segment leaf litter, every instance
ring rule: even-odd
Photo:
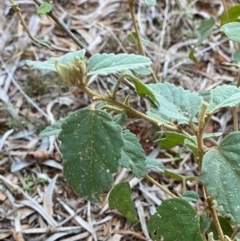
[[[102,201],[96,205],[90,203],[78,196],[67,186],[62,174],[61,154],[55,137],[40,138],[39,134],[42,129],[81,107],[87,106],[90,102],[89,97],[73,87],[69,88],[63,85],[57,76],[32,70],[25,65],[25,59],[42,60],[57,56],[61,53],[50,51],[46,48],[35,46],[24,31],[15,14],[7,5],[7,1],[0,1],[0,60],[1,64],[0,83],[0,228],[0,240],[89,240],[148,240],[149,236],[146,230],[146,224],[158,205],[167,198],[166,194],[144,179],[133,178],[130,183],[133,197],[140,221],[132,226],[120,215],[115,211],[110,211],[107,202],[108,195],[103,195]],[[220,84],[233,82],[237,75],[237,70],[227,66],[220,65],[221,61],[230,61],[233,47],[228,45],[228,40],[220,38],[219,33],[215,32],[211,35],[211,40],[207,40],[195,49],[195,55],[199,61],[195,63],[186,58],[190,47],[199,40],[192,29],[205,17],[210,17],[211,11],[219,12],[220,3],[214,1],[209,8],[205,3],[193,7],[188,11],[195,18],[193,22],[186,14],[184,8],[174,1],[159,1],[157,8],[148,8],[142,3],[138,1],[137,16],[142,37],[152,43],[145,45],[146,54],[151,57],[154,63],[153,68],[157,73],[158,78],[194,91],[207,90]],[[98,53],[106,52],[123,53],[135,52],[136,46],[128,43],[122,31],[131,32],[132,28],[127,4],[110,0],[100,1],[69,1],[61,0],[54,4],[54,13],[66,23],[91,52]],[[147,155],[160,161],[167,167],[182,175],[193,175],[198,173],[189,153],[180,151],[179,147],[173,148],[167,152],[154,145],[151,125],[142,120],[131,118],[125,124],[139,139]],[[66,37],[50,17],[37,15],[35,1],[25,0],[15,0],[20,7],[31,34],[37,38],[49,41],[55,46],[74,51],[79,49],[76,43]],[[230,115],[228,111],[221,111],[214,116],[209,129],[228,133],[232,127],[229,123]],[[180,195],[184,189],[182,183],[164,177],[152,169],[150,176],[167,187],[173,187]],[[89,83],[101,93],[115,82],[113,78],[93,77]],[[124,180],[130,175],[129,170],[123,168],[115,177],[114,185]],[[149,103],[135,99],[136,108],[149,111]],[[188,189],[198,192],[200,188],[198,181],[187,182]],[[125,85],[120,85],[119,98],[123,98],[129,90]],[[196,203],[196,207],[199,211],[203,205],[201,200]],[[41,92],[36,91],[38,86],[28,83],[41,84]],[[194,37],[190,41],[185,37],[189,34]],[[45,85],[38,77],[44,75]],[[29,77],[33,78],[35,82],[26,82]]]

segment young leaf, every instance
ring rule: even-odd
[[[63,155],[63,172],[68,184],[69,184],[78,195],[87,197],[91,201],[95,202],[99,200],[101,193],[109,188],[111,183],[113,180],[113,173],[116,173],[119,165],[119,160],[121,157],[121,148],[124,144],[121,132],[121,127],[114,122],[109,114],[104,111],[87,109],[81,109],[67,116],[62,125],[62,130],[59,135],[59,139],[62,141],[60,148]]]
[[[211,100],[209,104],[209,109],[213,112],[214,112],[221,108],[226,107],[231,107],[235,106],[240,103],[240,89],[235,86],[231,85],[221,85],[223,86],[219,86],[211,90],[210,95],[211,93]]]
[[[143,150],[136,136],[128,130],[125,130],[122,135],[124,141],[124,145],[122,148],[122,156],[119,162],[119,165],[124,167],[127,168],[131,168],[134,175],[138,178],[143,178],[146,174],[146,167],[145,160],[146,158]]]
[[[239,161],[240,151],[239,145],[240,141],[240,132],[232,132],[225,137],[220,144],[217,149],[211,149],[204,155],[202,167],[202,180],[208,191],[211,197],[215,199],[217,206],[221,208],[221,212],[232,219],[235,223],[240,224],[240,163]]]
[[[185,90],[181,87],[177,87],[171,84],[167,83],[160,83],[156,84],[149,84],[148,86],[152,91],[157,100],[161,104],[157,110],[163,118],[169,121],[173,120],[177,120],[179,124],[188,124],[189,120],[194,118],[197,114],[200,106],[203,100],[200,96],[187,90]],[[154,108],[147,112],[147,114],[153,117],[156,117],[156,107],[154,113]]]
[[[240,11],[240,5],[238,5],[240,4],[236,5],[232,7],[227,10],[227,14],[225,11],[222,15],[221,18],[221,25],[223,25],[227,23],[234,22],[239,22],[240,20],[239,21]]]
[[[166,149],[170,149],[178,145],[184,144],[185,139],[187,139],[195,145],[196,145],[196,143],[195,139],[187,136],[180,133],[168,131],[164,132],[160,131],[162,132],[157,132],[162,134],[162,137],[155,141],[162,147],[160,148]]]
[[[158,106],[159,106],[159,103],[155,96],[153,92],[149,87],[136,77],[130,72],[131,73],[125,73],[126,76],[129,77],[134,84],[136,88],[136,90],[138,94],[138,95],[149,96],[154,103]]]
[[[178,198],[174,198],[163,201],[161,205],[157,207],[157,211],[154,215],[150,217],[150,220],[148,224],[148,229],[150,233],[153,240],[155,241],[162,240],[161,237],[163,237],[165,241],[174,241],[172,240],[179,241],[203,241],[200,231],[200,219],[195,210],[188,202],[182,199]]]
[[[145,0],[143,1],[147,4],[145,5],[151,6],[155,6],[156,4],[156,0]]]
[[[126,217],[129,222],[135,222],[138,220],[136,211],[134,205],[134,204],[131,198],[131,190],[130,186],[128,182],[123,182],[118,184],[111,190],[109,197],[109,206],[111,210],[115,208],[125,217]]]
[[[52,10],[52,4],[46,1],[43,1],[38,9],[37,14],[40,15],[44,15],[48,13]]]
[[[232,23],[223,24],[225,25],[221,26],[220,31],[224,32],[225,34],[230,40],[240,43],[240,38],[239,34],[240,30],[240,23],[238,22],[230,22]]]
[[[62,125],[63,121],[64,123],[64,119],[62,119],[55,122],[55,123],[50,126],[46,127],[45,129],[41,131],[40,136],[42,137],[47,136],[58,135],[60,132],[62,128],[61,129]]]
[[[105,75],[117,73],[127,70],[132,70],[152,65],[151,64],[151,60],[147,57],[139,55],[131,54],[109,54],[103,53],[105,54],[96,54],[92,56],[89,60],[88,69],[88,75]]]
[[[50,41],[46,40],[40,40],[39,42],[46,47],[50,49],[51,49],[51,47],[52,45]]]
[[[149,169],[154,169],[160,172],[164,172],[164,167],[163,163],[160,162],[154,159],[147,157],[146,156],[145,165],[146,163],[146,167],[147,171]]]
[[[50,58],[46,61],[35,61],[27,60],[26,63],[27,65],[36,68],[34,69],[47,70],[54,71],[56,72],[55,64],[56,60],[59,60],[60,63],[65,64],[71,64],[74,60],[76,58],[83,58],[85,54],[86,50],[84,49],[77,51],[68,53],[57,58]]]
[[[232,237],[231,236],[233,232],[233,230],[227,219],[221,216],[218,216],[218,219],[221,227],[224,234],[225,235],[227,235],[228,237]],[[217,240],[219,236],[215,225],[213,221],[213,219],[210,224],[210,226],[208,230],[208,232],[213,232],[213,238]]]
[[[196,192],[192,191],[186,191],[181,198],[182,198],[188,202],[196,202],[199,198],[199,196]]]
[[[213,17],[208,18],[210,19],[204,19],[201,23],[201,24],[198,29],[197,29],[200,34],[200,38],[197,43],[196,46],[197,46],[201,45],[203,41],[207,39],[211,33],[215,23],[215,21]]]

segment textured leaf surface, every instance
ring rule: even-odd
[[[210,95],[211,93],[211,99],[209,105],[209,109],[214,112],[221,108],[226,107],[231,107],[235,106],[240,103],[240,89],[235,86],[231,85],[222,85],[211,90]]]
[[[183,194],[182,198],[187,201],[190,202],[196,202],[199,198],[199,196],[196,192],[192,191],[187,191]]]
[[[202,167],[202,181],[206,186],[209,193],[212,198],[214,198],[221,212],[222,212],[229,217],[238,224],[240,224],[240,163],[240,132],[232,132],[224,138],[217,149],[211,149],[204,155]]]
[[[37,14],[39,15],[43,15],[49,13],[52,9],[52,4],[46,1],[43,1],[38,9]]]
[[[131,198],[131,190],[130,186],[128,182],[123,182],[118,184],[112,189],[112,190],[109,196],[109,206],[111,210],[115,208],[125,217],[126,217],[129,222],[135,222],[138,220],[136,211],[134,205],[134,204]]]
[[[233,232],[233,230],[231,226],[227,220],[227,219],[221,216],[218,217],[220,225],[225,236],[226,234],[228,237],[232,237],[231,236]],[[208,232],[213,232],[213,236],[216,241],[219,237],[216,227],[213,221],[213,219],[210,224],[210,226]]]
[[[213,29],[215,22],[214,18],[212,17],[208,18],[210,19],[204,19],[201,23],[201,24],[198,29],[197,29],[200,34],[200,36],[201,36],[196,45],[197,46],[198,46],[205,40],[209,37]]]
[[[167,83],[159,83],[157,84],[150,84],[148,85],[151,89],[156,98],[160,105],[157,110],[162,117],[159,121],[165,120],[169,121],[173,120],[177,120],[179,124],[188,124],[189,120],[195,117],[199,110],[199,108],[202,102],[202,97],[198,96],[198,95],[187,90],[185,90],[181,87],[177,87],[171,84]],[[157,117],[156,112],[156,107],[147,112],[147,114],[153,117]]]
[[[36,68],[36,69],[45,70],[55,71],[56,72],[55,64],[56,60],[59,60],[60,63],[65,64],[69,64],[74,61],[75,58],[83,58],[85,54],[85,49],[84,49],[77,51],[68,53],[57,58],[50,58],[46,61],[35,61],[27,60],[26,63],[29,66]]]
[[[92,56],[89,60],[88,69],[88,75],[105,75],[117,73],[127,70],[133,70],[142,67],[150,66],[151,65],[151,61],[148,57],[132,54],[109,54],[103,53],[105,54],[96,54]]]
[[[157,207],[157,212],[151,217],[148,225],[148,229],[150,233],[153,240],[156,241],[162,240],[161,235],[164,239],[164,241],[203,241],[200,232],[200,219],[195,210],[188,202],[182,199],[178,198],[174,198],[163,201],[161,205]]]
[[[128,130],[125,130],[122,135],[124,140],[124,145],[122,148],[122,156],[119,162],[120,165],[126,168],[131,168],[133,173],[137,178],[141,178],[145,176],[146,174],[146,164],[145,162],[146,158],[143,150],[142,147],[139,142],[137,137],[132,133]]]
[[[119,160],[121,157],[121,148],[124,144],[121,132],[121,127],[114,122],[109,114],[104,111],[98,110],[82,109],[71,114],[67,117],[62,125],[62,130],[59,135],[59,138],[62,142],[60,148],[63,155],[63,164],[64,168],[63,172],[68,184],[69,184],[78,195],[87,197],[91,201],[98,201],[102,192],[110,187],[110,185],[113,180],[113,173],[116,173],[119,165]]]
[[[228,36],[229,39],[236,42],[240,43],[240,38],[239,34],[240,30],[240,23],[238,22],[232,22],[230,23],[224,24],[220,29],[220,31],[224,32],[226,36]]]
[[[165,149],[169,149],[174,147],[178,145],[184,144],[185,139],[187,139],[195,145],[196,145],[196,143],[194,139],[185,135],[184,135],[180,133],[167,131],[165,132],[160,132],[163,136],[163,137],[155,141],[161,146],[161,148]]]
[[[224,12],[221,17],[221,25],[232,22],[239,22],[240,20],[239,21],[240,13],[240,5],[239,4],[232,7],[227,10],[227,13]]]
[[[53,124],[52,125],[47,127],[42,131],[41,130],[40,136],[47,136],[58,135],[60,132],[62,128],[61,129],[62,125],[63,121],[64,123],[64,119],[60,119],[62,120],[57,121]]]
[[[164,172],[164,167],[163,163],[160,162],[154,159],[147,157],[146,156],[145,165],[146,163],[146,167],[147,171],[149,169],[154,169],[160,172]]]
[[[156,4],[156,0],[144,0],[145,3],[149,6],[155,6]]]

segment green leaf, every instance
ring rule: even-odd
[[[52,10],[52,4],[48,2],[44,1],[43,1],[38,9],[37,14],[40,15],[44,15],[48,13]]]
[[[236,63],[240,62],[240,50],[236,50],[233,54],[233,59],[235,63]]]
[[[173,171],[169,169],[165,169],[163,175],[164,173],[164,176],[172,178],[175,180],[181,181],[185,181],[183,180],[188,181],[188,180],[191,181],[199,179],[195,176],[183,176],[177,173],[175,172],[177,171]]]
[[[221,25],[222,25],[232,22],[239,22],[240,20],[239,21],[240,13],[240,5],[239,4],[232,7],[227,10],[227,14],[225,11],[222,15],[221,18]]]
[[[156,97],[151,89],[151,88],[147,87],[149,86],[145,84],[140,80],[132,74],[130,73],[125,73],[124,75],[127,77],[131,79],[131,80],[134,84],[136,88],[136,90],[138,94],[138,95],[149,96],[156,105],[159,106],[159,103]]]
[[[52,44],[51,43],[50,41],[46,40],[42,40],[38,41],[41,42],[39,43],[46,47],[50,49],[51,49]]]
[[[185,145],[191,150],[195,157],[196,159],[198,157],[199,153],[198,152],[198,148],[197,143],[193,143],[193,142],[187,139],[184,140],[184,145]]]
[[[126,168],[131,168],[134,175],[138,178],[143,178],[146,174],[146,166],[145,162],[146,158],[143,150],[136,136],[128,130],[125,130],[122,135],[124,141],[124,145],[122,148],[122,156],[119,162],[120,166],[122,166]]]
[[[240,38],[239,34],[240,30],[240,23],[238,22],[230,22],[232,23],[223,24],[225,25],[221,26],[220,31],[224,32],[225,34],[230,40],[240,43]]]
[[[146,163],[146,167],[147,171],[149,169],[154,169],[160,172],[164,172],[164,167],[163,163],[160,162],[154,159],[147,157],[146,156],[145,165]]]
[[[64,121],[64,119],[62,119],[55,122],[55,123],[50,126],[46,127],[45,129],[41,131],[40,136],[42,137],[47,136],[58,135],[62,129],[62,124]]]
[[[204,155],[202,167],[202,180],[208,191],[211,197],[216,201],[217,205],[225,215],[231,218],[235,223],[240,224],[240,162],[239,155],[240,157],[240,132],[232,132],[225,137],[220,144],[217,149],[211,149]]]
[[[218,132],[214,133],[204,133],[203,135],[203,139],[212,138],[221,136],[223,133],[221,132]]]
[[[215,24],[215,21],[213,17],[208,18],[210,19],[204,19],[201,23],[198,29],[197,29],[200,35],[200,38],[196,44],[196,46],[197,46],[201,45],[203,41],[207,39],[210,35],[212,31]]]
[[[157,211],[154,215],[150,217],[150,220],[148,225],[148,229],[150,233],[153,240],[156,241],[162,240],[161,237],[163,237],[165,241],[203,241],[200,231],[200,219],[195,210],[188,202],[182,199],[178,198],[174,198],[163,201],[161,205],[157,207]]]
[[[218,216],[218,219],[221,227],[224,234],[225,235],[227,235],[228,237],[232,237],[231,236],[233,232],[233,230],[231,226],[227,220],[227,219],[221,216]],[[216,227],[213,220],[212,220],[210,224],[210,226],[208,230],[208,232],[213,232],[214,239],[216,239],[216,241],[219,237]]]
[[[196,145],[196,141],[192,138],[180,133],[168,131],[162,132],[164,131],[159,131],[161,132],[157,132],[162,134],[162,137],[155,141],[162,147],[160,148],[166,149],[170,149],[174,147],[179,145],[184,144],[185,139],[187,139],[191,142]]]
[[[221,85],[223,86],[219,86],[211,90],[210,95],[211,93],[211,100],[209,104],[209,109],[213,112],[214,112],[221,108],[226,107],[231,107],[235,106],[240,103],[240,89],[235,86],[231,85]]]
[[[208,218],[206,213],[204,211],[200,217],[200,227],[201,233],[205,233],[210,226],[211,218]]]
[[[109,188],[113,179],[113,174],[117,172],[121,155],[121,148],[124,144],[121,132],[121,127],[114,122],[109,114],[104,111],[87,109],[80,109],[67,117],[62,125],[62,130],[59,135],[59,138],[62,142],[60,148],[63,155],[63,173],[68,183],[78,195],[87,197],[91,201],[95,202],[99,200],[101,193]]]
[[[134,31],[132,32],[131,33],[127,35],[127,40],[132,44],[136,45],[138,42],[137,40],[137,36],[135,32]]]
[[[194,52],[194,50],[193,48],[190,52],[188,58],[189,56],[189,59],[195,62],[197,61],[197,57],[196,59]]]
[[[105,75],[112,74],[120,72],[127,70],[132,70],[152,65],[151,64],[151,60],[147,57],[139,55],[131,54],[118,54],[116,55],[112,53],[113,54],[109,54],[103,53],[105,54],[95,54],[89,59],[88,70],[88,75]]]
[[[120,113],[116,114],[113,118],[114,122],[120,125],[120,126],[124,126],[123,125],[127,119],[127,116],[125,112]]]
[[[144,0],[145,4],[149,6],[155,6],[156,4],[156,0]]]
[[[84,49],[77,51],[68,53],[59,57],[55,58],[50,58],[46,61],[35,61],[27,60],[26,63],[27,65],[36,68],[34,69],[47,70],[54,71],[56,72],[55,64],[56,60],[59,60],[60,63],[65,64],[71,64],[75,59],[76,58],[83,58],[85,54],[86,50]]]
[[[148,85],[152,91],[157,100],[160,104],[160,107],[158,109],[154,108],[147,112],[148,115],[154,117],[158,117],[155,112],[159,112],[159,115],[163,118],[156,118],[161,121],[165,119],[169,122],[173,120],[177,120],[179,124],[188,124],[189,120],[194,118],[197,114],[199,110],[201,104],[203,100],[200,96],[187,90],[185,90],[181,87],[177,87],[171,84],[167,83],[160,83],[156,84],[150,84]]]
[[[196,192],[192,191],[186,191],[181,198],[182,198],[188,202],[196,202],[199,198],[199,196]]]
[[[124,217],[126,217],[129,222],[135,222],[138,220],[136,211],[134,205],[134,204],[131,198],[131,190],[130,186],[128,182],[123,182],[118,184],[111,190],[109,197],[109,206],[111,210],[116,208]]]

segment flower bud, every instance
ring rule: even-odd
[[[73,62],[71,63],[64,64],[59,62],[59,60],[56,60],[55,65],[56,70],[59,75],[63,80],[64,82],[70,86],[74,86],[81,87],[83,84],[84,86],[84,80],[86,72],[86,65],[83,59],[79,58],[75,58]]]

